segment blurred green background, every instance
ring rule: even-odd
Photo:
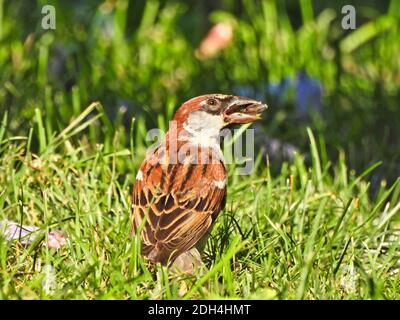
[[[144,138],[147,128],[159,127],[165,129],[175,109],[185,100],[206,93],[217,92],[243,94],[265,100],[270,108],[257,130],[257,134],[268,138],[256,140],[270,152],[271,139],[280,145],[306,152],[309,142],[305,128],[309,126],[316,132],[322,151],[322,162],[334,162],[345,155],[348,166],[358,172],[379,161],[383,162],[371,177],[374,186],[385,180],[393,181],[400,173],[400,115],[399,111],[400,91],[400,1],[313,1],[309,0],[263,1],[237,0],[203,1],[77,1],[0,1],[0,118],[7,112],[7,130],[10,135],[28,135],[29,128],[37,126],[36,109],[43,117],[48,141],[93,101],[100,101],[107,116],[88,129],[88,137],[94,145],[101,141],[107,152],[117,143],[127,147],[132,116],[135,120],[136,151],[145,150]],[[214,56],[198,58],[196,50],[212,26],[222,21],[232,26],[232,40]],[[344,30],[341,25],[342,18],[341,7],[351,3],[356,9],[356,30]],[[51,3],[56,9],[56,30],[43,30],[41,7]],[[47,141],[34,141],[32,147],[39,151]],[[113,138],[117,129],[124,133],[117,142]]]

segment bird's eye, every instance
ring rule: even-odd
[[[206,109],[210,112],[218,112],[219,110],[219,101],[217,99],[211,98],[206,101],[207,106]]]
[[[217,101],[214,99],[208,99],[207,104],[211,106],[213,106],[217,105]]]

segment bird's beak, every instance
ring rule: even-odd
[[[261,119],[261,113],[267,109],[267,105],[255,100],[243,97],[235,97],[232,102],[228,105],[224,111],[224,120],[227,125],[232,124],[241,124],[250,123]]]

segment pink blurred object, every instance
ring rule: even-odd
[[[23,225],[17,222],[9,220],[2,220],[0,223],[0,234],[8,241],[18,240],[23,245],[30,245],[35,239],[39,235],[40,229],[39,227]],[[43,243],[43,247],[44,246],[51,248],[59,249],[66,244],[66,240],[62,231],[51,231],[48,235],[48,241]]]
[[[200,45],[196,51],[197,58],[203,59],[211,57],[216,55],[220,51],[225,48],[231,43],[233,36],[233,27],[230,23],[224,22],[220,22],[213,26],[209,31],[206,37],[202,41]]]
[[[49,248],[53,248],[58,249],[65,245],[66,244],[66,240],[62,232],[60,231],[51,231],[50,233],[49,231],[47,245]],[[42,244],[45,245],[46,245],[46,243]]]

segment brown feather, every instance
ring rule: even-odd
[[[183,164],[160,163],[166,149],[162,146],[155,150],[147,156],[140,169],[144,175],[142,180],[137,180],[134,187],[133,204],[134,229],[136,233],[146,214],[147,219],[141,233],[143,244],[143,252],[153,263],[160,262],[164,264],[172,263],[180,254],[192,248],[210,229],[213,222],[225,205],[226,187],[220,188],[213,182],[226,180],[226,171],[222,162],[211,163],[207,164],[202,163],[196,164],[192,163],[193,155],[188,154]],[[199,149],[199,155],[206,153],[218,158],[213,149]],[[168,162],[168,156],[162,159]]]

